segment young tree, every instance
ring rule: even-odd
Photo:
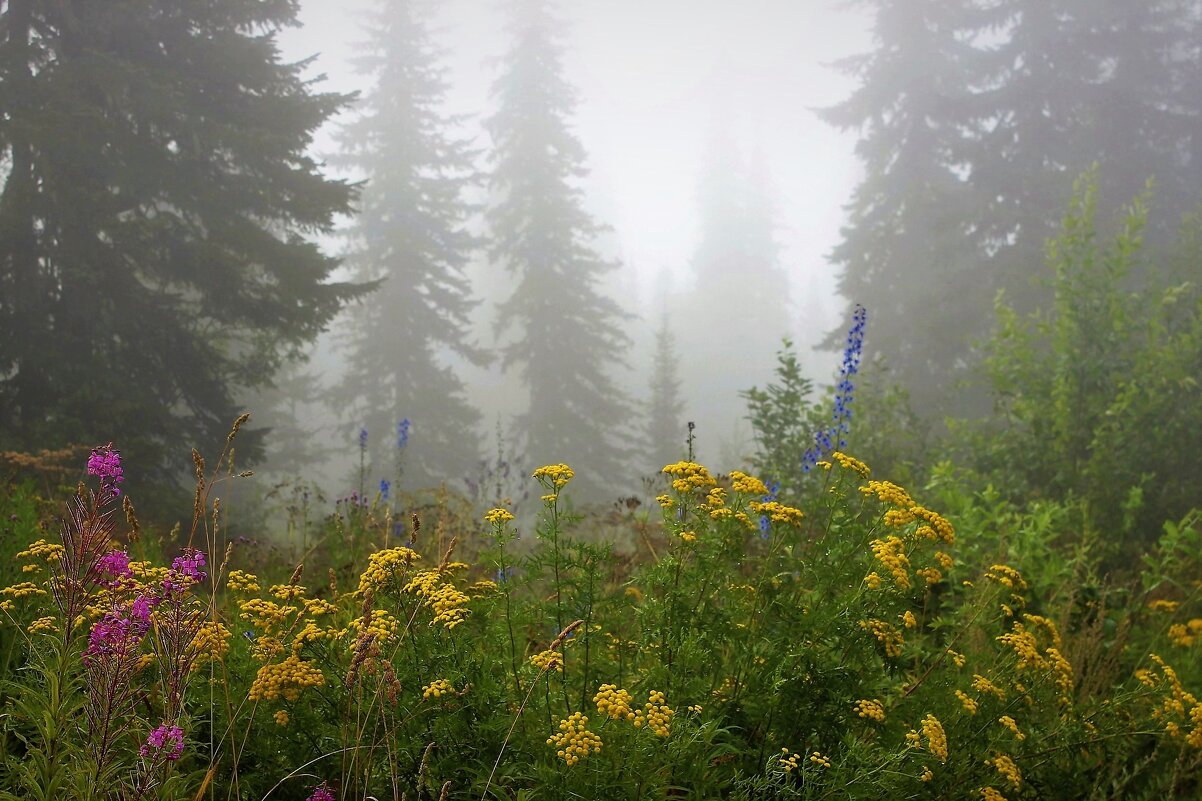
[[[497,200],[487,215],[493,238],[492,257],[512,273],[517,285],[512,295],[498,305],[498,333],[514,332],[503,348],[503,366],[519,370],[530,397],[529,409],[516,420],[528,460],[535,463],[568,462],[584,466],[575,485],[583,497],[600,498],[620,490],[615,483],[625,474],[621,461],[627,450],[621,429],[629,414],[628,401],[613,381],[611,370],[621,364],[630,340],[619,325],[626,316],[616,302],[597,291],[604,275],[617,266],[599,256],[592,241],[602,228],[585,212],[579,180],[585,173],[585,151],[568,124],[576,104],[575,90],[563,79],[559,25],[547,0],[521,0],[513,5],[513,42],[493,89],[498,108],[487,124],[495,147],[492,189]]]
[[[452,356],[481,365],[485,355],[468,341],[468,318],[474,303],[464,271],[477,241],[463,226],[472,209],[462,194],[473,175],[473,151],[448,131],[459,122],[439,110],[447,85],[420,4],[407,0],[388,0],[374,14],[359,70],[374,79],[355,120],[341,132],[342,161],[367,177],[356,220],[349,232],[351,247],[348,259],[363,279],[380,282],[379,289],[359,303],[348,325],[348,372],[336,400],[372,433],[391,432],[399,420],[410,419],[415,429],[406,449],[406,474],[417,485],[462,476],[479,461],[478,412],[464,399],[463,384],[447,361]],[[392,437],[371,439],[373,461],[391,476]]]
[[[657,474],[666,465],[679,461],[687,451],[683,401],[681,395],[681,386],[678,351],[667,313],[663,313],[656,335],[650,383],[650,396],[646,414],[645,445],[649,459],[649,474]]]
[[[0,5],[0,424],[0,442],[11,448],[113,440],[127,453],[132,478],[158,467],[163,475],[186,465],[189,447],[219,444],[236,414],[233,389],[261,384],[277,369],[287,348],[313,339],[355,289],[326,281],[336,262],[305,237],[328,230],[334,214],[348,211],[352,192],[346,183],[325,179],[305,152],[313,131],[348,100],[340,95],[314,92],[300,64],[281,63],[274,32],[295,22],[296,3],[235,0],[163,3],[141,0],[72,4],[11,0]],[[249,461],[262,446],[248,430],[238,438],[242,461]]]

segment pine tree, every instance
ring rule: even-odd
[[[780,249],[776,237],[776,214],[766,165],[758,152],[748,165],[727,131],[718,126],[713,137],[699,193],[700,238],[690,264],[697,283],[679,311],[684,318],[705,321],[704,357],[686,369],[685,380],[692,418],[696,421],[704,458],[715,459],[723,451],[723,462],[744,456],[751,432],[739,429],[744,420],[740,390],[763,382],[772,375],[778,343],[790,334],[788,277],[780,264]]]
[[[356,307],[349,324],[347,375],[335,399],[372,433],[390,432],[402,418],[412,420],[414,431],[405,453],[407,482],[421,486],[442,479],[463,477],[479,461],[478,413],[464,398],[464,386],[448,362],[453,357],[481,365],[485,356],[467,340],[468,317],[474,304],[464,272],[477,241],[463,226],[472,209],[464,200],[464,191],[473,176],[474,151],[447,131],[460,121],[439,112],[447,84],[428,31],[428,19],[412,0],[387,0],[375,14],[359,69],[374,78],[356,119],[341,132],[342,161],[366,176],[357,218],[349,233],[352,248],[347,259],[363,279],[379,282],[379,288]],[[391,436],[371,440],[372,462],[390,476],[395,445]]]
[[[985,341],[993,321],[992,304],[999,289],[1023,311],[1049,304],[1050,292],[1039,284],[1046,243],[1070,197],[1074,180],[1096,162],[1106,213],[1140,192],[1150,175],[1157,177],[1157,203],[1176,212],[1159,216],[1170,221],[1197,204],[1202,174],[1198,44],[1202,6],[1199,0],[955,0],[875,0],[877,52],[847,64],[864,83],[849,100],[826,113],[833,124],[862,131],[858,152],[867,172],[849,207],[850,221],[832,258],[842,269],[841,294],[872,309],[875,333],[869,345],[910,391],[916,407],[929,418],[952,412],[984,412],[985,394],[957,392],[952,385],[980,361],[975,343]],[[1148,231],[1154,242],[1171,240],[1172,223]]]
[[[977,75],[983,70],[973,39],[997,20],[973,10],[973,0],[875,0],[875,52],[843,61],[842,69],[860,78],[861,86],[844,102],[823,112],[826,120],[839,128],[860,132],[857,154],[866,171],[847,208],[848,222],[831,259],[841,271],[838,288],[850,306],[862,303],[873,314],[873,334],[867,343],[872,359],[879,354],[910,389],[917,407],[930,409],[939,398],[965,348],[960,332],[972,329],[970,317],[981,312],[961,298],[971,291],[984,253],[972,231],[981,222],[972,210],[980,204],[963,168],[973,119],[970,101]],[[843,330],[832,331],[826,345],[841,348]]]
[[[593,240],[602,229],[584,210],[579,179],[585,175],[585,150],[569,127],[577,96],[562,74],[562,52],[551,4],[543,0],[522,0],[514,4],[513,41],[493,90],[498,109],[487,123],[495,147],[492,189],[497,201],[487,214],[493,239],[492,258],[509,270],[517,282],[513,294],[498,305],[498,332],[514,334],[503,348],[504,367],[517,369],[530,397],[529,409],[515,421],[531,463],[566,462],[583,466],[574,485],[578,497],[601,498],[621,490],[615,485],[625,474],[621,460],[627,448],[619,432],[628,415],[628,401],[613,381],[612,370],[621,363],[630,340],[619,325],[626,316],[616,302],[597,291],[603,277],[616,266],[598,256]]]
[[[680,460],[686,453],[686,434],[679,365],[679,357],[668,314],[664,312],[655,335],[655,345],[649,389],[650,394],[646,417],[645,440],[649,461],[648,474],[657,475],[664,466]]]
[[[0,6],[0,328],[0,444],[20,448],[113,441],[125,451],[132,483],[149,474],[172,475],[187,463],[188,448],[219,445],[237,413],[233,392],[269,380],[289,348],[314,338],[355,289],[326,281],[336,263],[304,236],[329,230],[333,215],[348,210],[352,192],[346,183],[325,179],[305,152],[313,131],[346,102],[345,96],[315,92],[302,75],[304,64],[281,63],[274,32],[295,22],[296,3],[235,0],[163,3],[144,0],[62,4],[31,0],[11,0]],[[238,442],[243,463],[262,450],[253,431],[244,431]]]

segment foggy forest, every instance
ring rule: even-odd
[[[275,801],[658,799],[1194,799],[1202,796],[1202,234],[1202,0],[0,0],[0,801]]]

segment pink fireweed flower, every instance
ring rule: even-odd
[[[181,556],[175,558],[172,562],[168,577],[161,583],[165,594],[170,594],[186,590],[190,585],[202,582],[207,578],[208,574],[203,569],[206,565],[206,557],[204,552],[193,548],[185,548]]]
[[[322,784],[315,788],[312,794],[308,797],[307,801],[336,801],[336,798],[329,788],[327,783],[323,782]]]
[[[173,761],[179,759],[184,749],[184,735],[182,729],[176,725],[169,725],[164,722],[149,734],[146,743],[141,746],[139,752],[142,758],[163,756],[166,760]]]
[[[83,654],[84,664],[90,664],[92,660],[103,657],[128,655],[139,646],[149,627],[149,605],[144,598],[140,598],[128,607],[116,607],[95,623],[89,633],[88,645]]]
[[[118,585],[121,579],[132,577],[132,572],[129,566],[130,560],[128,554],[123,550],[113,550],[101,557],[97,564],[97,569],[104,578],[103,581],[110,587]]]
[[[120,461],[120,453],[112,448],[112,443],[92,449],[87,465],[88,474],[100,477],[102,493],[115,497],[120,496],[120,489],[116,486],[123,481],[123,471]]]

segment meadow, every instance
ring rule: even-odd
[[[112,445],[91,450],[87,474],[65,506],[30,481],[11,483],[3,496],[3,763],[0,796],[12,799],[194,799],[935,798],[1189,798],[1197,795],[1202,758],[1202,626],[1199,516],[1170,525],[1126,583],[1104,579],[1092,549],[1055,544],[1076,525],[1071,510],[1049,503],[1020,508],[990,492],[966,493],[951,474],[938,474],[923,487],[903,488],[841,450],[817,460],[787,501],[754,475],[684,461],[664,466],[658,498],[605,513],[573,511],[571,466],[544,465],[529,478],[540,494],[538,518],[527,526],[502,505],[472,517],[446,501],[433,514],[402,516],[380,496],[342,500],[314,529],[299,560],[226,536],[216,489],[239,478],[229,463],[240,420],[218,457],[195,455],[196,489],[190,530],[144,531],[121,485],[124,466]],[[623,552],[594,535],[603,522],[606,531],[625,530],[630,547]]]

